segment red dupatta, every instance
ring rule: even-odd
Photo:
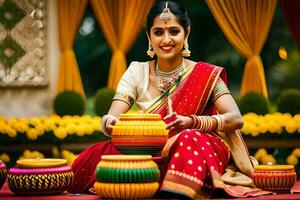
[[[206,108],[212,92],[218,78],[220,75],[226,84],[227,80],[225,70],[222,68],[217,66],[202,62],[198,62],[194,67],[189,69],[176,83],[168,88],[162,95],[146,112],[151,113],[159,113],[162,117],[166,116],[168,112],[167,97],[170,96],[172,100],[172,105],[173,111],[178,114],[186,116],[195,114],[200,115],[207,112],[211,113],[215,113],[215,109],[211,106],[211,107]],[[173,133],[169,135],[174,135]]]

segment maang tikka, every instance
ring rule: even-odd
[[[160,19],[164,21],[167,21],[173,18],[173,15],[168,7],[168,0],[166,3],[165,9],[164,7],[163,11],[160,15]]]

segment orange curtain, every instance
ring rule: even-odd
[[[108,87],[115,89],[117,88],[117,85],[122,75],[126,69],[126,54],[135,41],[139,34],[146,19],[147,14],[154,2],[154,0],[90,0],[95,13],[95,15],[107,41],[113,53],[110,65],[110,68],[108,80]]]
[[[61,92],[65,90],[70,90],[75,91],[79,93],[85,98],[85,95],[75,54],[73,50],[73,44],[76,36],[83,17],[87,6],[88,0],[57,0],[58,4],[59,30],[59,39],[61,52],[60,59],[59,67],[58,86],[58,92]]]
[[[244,71],[241,88],[240,92],[242,96],[249,92],[257,92],[262,94],[266,97],[268,96],[263,65],[260,55],[261,50],[267,37],[272,20],[275,11],[277,0],[206,0],[209,8],[218,24],[229,41],[240,54],[247,58]]]

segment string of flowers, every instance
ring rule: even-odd
[[[53,147],[52,152],[52,157],[55,158],[61,158],[66,159],[68,165],[72,165],[73,161],[76,159],[77,155],[67,150],[62,150],[60,153],[57,148],[58,147]],[[38,151],[33,151],[26,149],[18,159],[30,159],[41,158],[45,158],[45,155],[42,153]],[[10,162],[10,158],[8,154],[4,153],[1,153],[0,156],[0,160],[1,160],[6,163],[8,163]]]
[[[50,116],[38,117],[29,119],[23,118],[17,118],[5,119],[4,117],[0,117],[0,135],[7,135],[12,138],[17,137],[18,134],[25,134],[28,139],[32,140],[36,140],[40,136],[50,132],[53,132],[56,138],[63,139],[69,135],[73,135],[74,134],[78,136],[90,135],[97,131],[100,132],[100,124],[101,118],[97,116],[91,116],[87,115],[79,116],[66,116],[62,117],[55,115]]]
[[[280,134],[284,132],[284,131],[290,134],[295,133],[300,133],[300,114],[295,114],[297,115],[292,116],[288,113],[280,113],[276,113],[263,115],[258,115],[254,113],[248,113],[244,115],[243,114],[244,125],[242,129],[242,132],[247,135],[251,135],[255,137],[261,134],[269,133],[276,134]]]

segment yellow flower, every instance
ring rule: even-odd
[[[66,125],[66,129],[67,133],[71,135],[75,133],[76,131],[76,127],[77,127],[74,123],[70,123]]]
[[[300,114],[295,114],[297,115],[294,115],[293,119],[298,122],[300,122]]]
[[[89,135],[93,134],[94,130],[92,126],[88,124],[85,124],[84,127],[86,134]]]
[[[76,135],[81,136],[85,135],[85,130],[83,126],[81,125],[77,125],[76,130]]]
[[[45,131],[44,126],[43,124],[36,126],[36,132],[38,136],[39,136],[43,135]]]
[[[31,151],[27,149],[23,152],[23,155],[26,157],[30,157],[31,155]]]
[[[268,164],[272,163],[273,165],[276,164],[276,160],[275,159],[272,155],[268,154],[269,155],[264,155],[266,156],[262,157],[261,161],[262,159],[263,164]]]
[[[81,115],[81,119],[83,122],[87,122],[90,123],[92,121],[92,117],[89,115],[83,115],[82,117]]]
[[[263,121],[259,124],[259,132],[262,133],[266,133],[268,130],[268,124]]]
[[[32,118],[30,121],[31,124],[35,126],[38,126],[42,124],[41,120],[38,118]]]
[[[298,158],[296,156],[292,155],[290,155],[289,157],[288,155],[287,162],[288,164],[296,166],[298,163]]]
[[[259,133],[259,128],[257,126],[253,126],[251,131],[251,135],[254,137],[258,136],[260,132]]]
[[[296,132],[297,128],[297,125],[295,121],[293,120],[289,120],[286,125],[285,128],[288,133],[292,133]]]
[[[44,158],[45,157],[43,153],[36,151],[32,151],[31,156],[31,158]]]
[[[45,131],[51,131],[55,129],[56,128],[55,121],[49,118],[45,121],[44,122],[44,127]]]
[[[17,134],[16,130],[11,128],[12,127],[8,127],[7,130],[7,134],[11,137],[13,138],[17,136]]]
[[[92,123],[93,129],[96,131],[100,131],[101,130],[101,126],[100,123],[101,125],[101,120],[99,119],[94,119]]]
[[[62,139],[64,139],[67,135],[66,129],[62,127],[60,127],[54,130],[54,134],[57,138]]]
[[[8,163],[10,161],[10,157],[7,155],[9,154],[3,153],[1,154],[0,155],[0,161],[1,159],[4,163]]]
[[[293,150],[292,155],[297,156],[295,157],[300,157],[300,148],[297,148]]]
[[[37,151],[33,151],[31,152],[30,150],[26,150],[22,153],[24,154],[18,158],[21,159],[32,159],[39,158],[43,158],[45,157],[44,154],[41,153]]]
[[[35,128],[30,128],[26,133],[27,138],[31,139],[32,140],[36,140],[38,136],[38,134]]]
[[[267,150],[263,148],[260,148],[255,154],[255,156],[254,156],[256,160],[259,160],[263,157],[267,155]]]
[[[77,157],[78,156],[69,151],[65,150],[64,149],[61,153],[62,157],[63,158],[67,160],[68,165],[72,165],[72,164]]]

